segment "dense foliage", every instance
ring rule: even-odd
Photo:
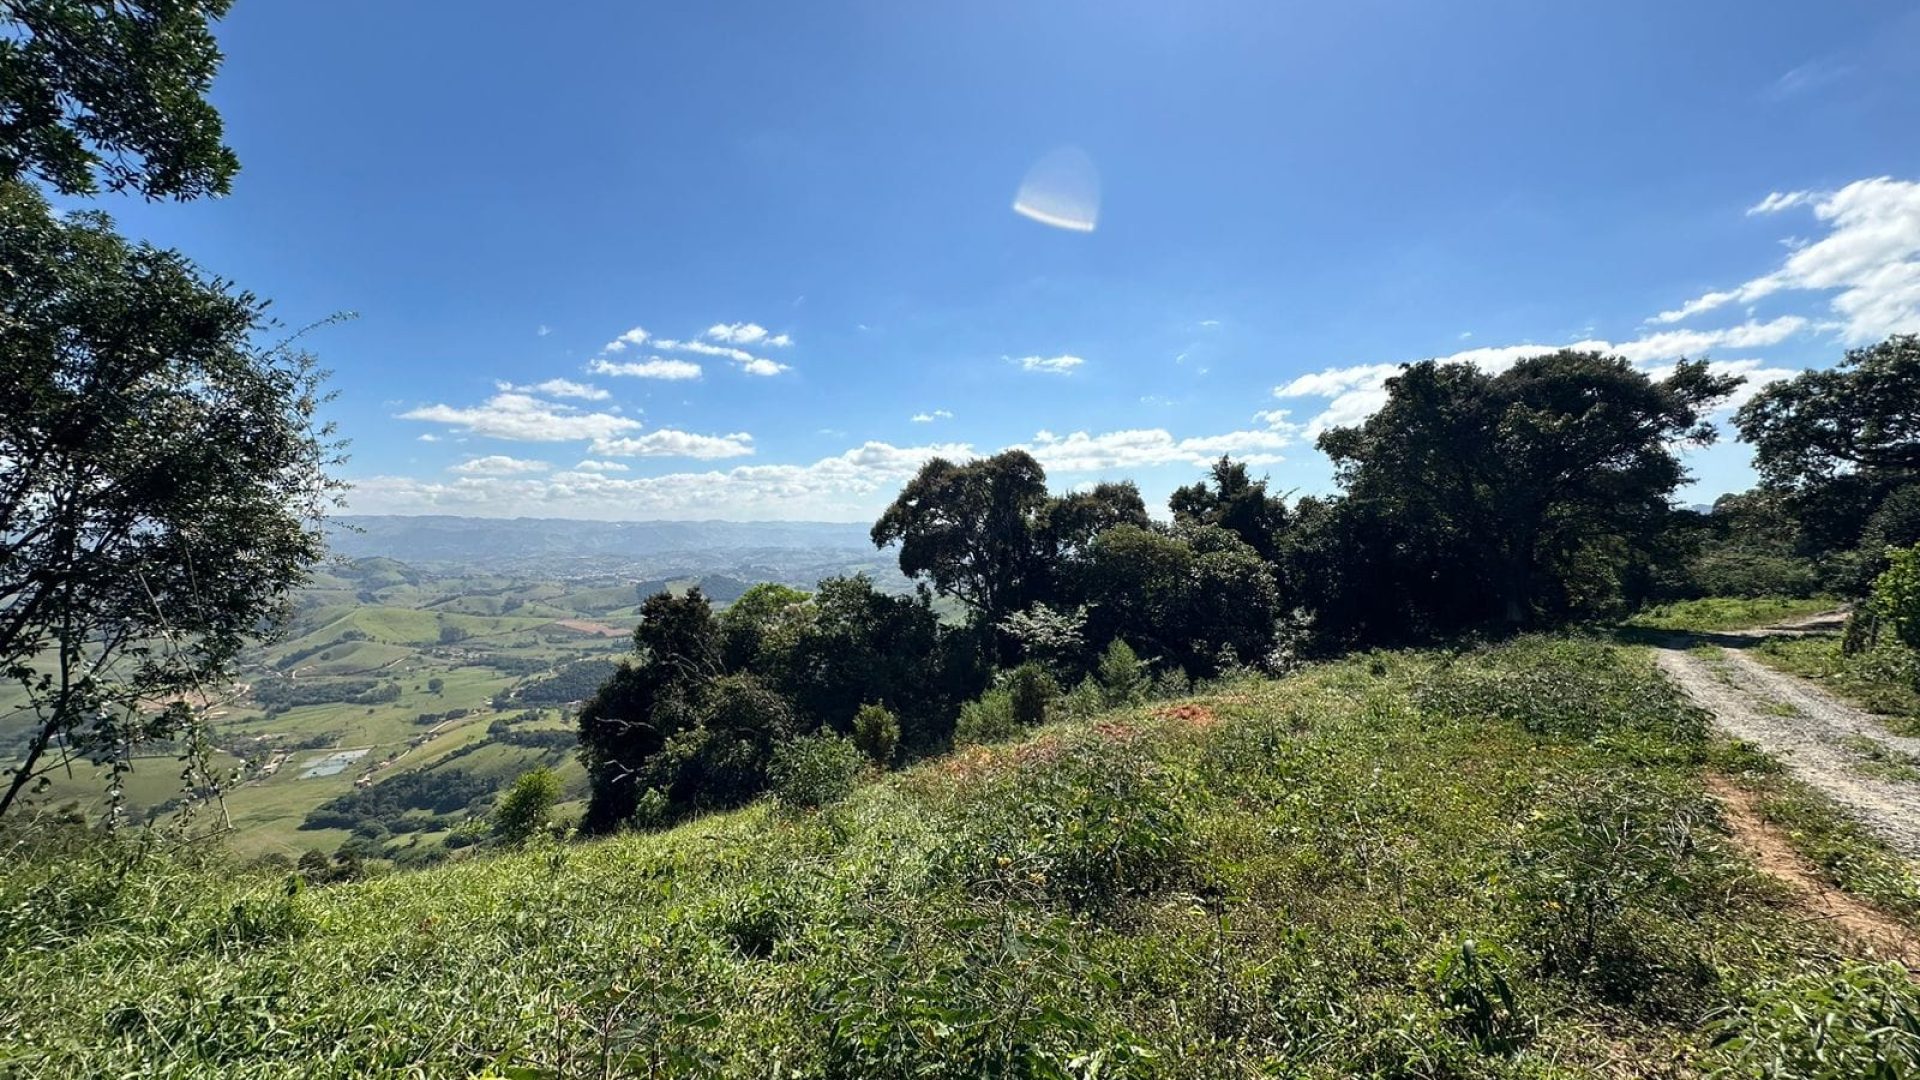
[[[210,24],[225,15],[232,0],[114,0],[5,0],[0,11],[0,177],[33,176],[65,195],[94,193],[103,185],[110,191],[133,190],[151,199],[225,194],[239,162],[223,142],[219,113],[205,100],[221,58]]]
[[[324,549],[318,522],[336,486],[326,475],[337,456],[316,416],[319,376],[309,357],[254,341],[267,326],[261,301],[203,272],[178,253],[125,241],[97,211],[53,215],[39,186],[67,196],[126,190],[161,199],[224,193],[237,166],[206,95],[220,58],[210,27],[229,4],[142,1],[8,0],[0,5],[0,437],[0,676],[17,687],[33,732],[0,786],[1,816],[59,765],[119,761],[144,742],[180,737],[191,729],[191,700],[216,693],[238,649],[270,620]]]

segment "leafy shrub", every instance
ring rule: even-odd
[[[1106,705],[1113,708],[1134,705],[1145,700],[1152,684],[1145,664],[1124,640],[1115,639],[1104,652],[1096,668],[1096,676]]]
[[[955,733],[955,741],[962,745],[982,744],[1003,741],[1012,737],[1021,729],[1014,716],[1010,694],[1005,688],[992,688],[978,698],[962,705]]]
[[[1029,661],[1012,670],[1004,679],[1014,724],[1026,727],[1036,727],[1047,721],[1049,712],[1060,696],[1059,684],[1049,672],[1038,663]]]
[[[1812,973],[1761,985],[1743,1006],[1723,1014],[1715,1024],[1716,1076],[1773,1080],[1905,1080],[1920,1074],[1920,994],[1907,971],[1896,966],[1855,964],[1834,973]]]
[[[1584,982],[1606,1000],[1659,1010],[1711,978],[1694,955],[1668,945],[1652,913],[1661,912],[1683,917],[1701,891],[1695,880],[1699,857],[1693,834],[1709,812],[1702,799],[1669,791],[1634,775],[1616,774],[1587,779],[1563,808],[1541,817],[1518,856],[1521,881],[1517,898],[1527,913],[1534,947],[1547,970]]]
[[[790,936],[796,920],[797,898],[777,883],[770,884],[757,883],[726,894],[707,911],[704,920],[713,933],[740,955],[752,959],[771,958],[780,942]]]
[[[1874,614],[1883,621],[1899,640],[1910,648],[1920,649],[1920,542],[1910,548],[1887,551],[1888,567],[1874,582],[1871,603]]]
[[[546,766],[539,766],[520,775],[512,786],[500,799],[493,813],[494,834],[505,843],[516,844],[523,842],[545,827],[550,813],[561,792],[559,776]]]
[[[636,797],[635,808],[631,820],[634,825],[641,828],[656,828],[666,824],[671,820],[672,809],[670,800],[665,792],[656,787],[647,787]]]
[[[1193,851],[1187,815],[1174,798],[1175,779],[1142,752],[1115,750],[1096,755],[1065,754],[985,787],[961,809],[952,835],[936,862],[950,875],[981,891],[1037,895],[1061,901],[1078,910],[1101,910],[1130,897],[1152,894],[1183,876]]]
[[[1108,708],[1106,691],[1093,676],[1088,676],[1063,696],[1060,702],[1060,709],[1067,718],[1084,720],[1097,715]]]
[[[794,810],[813,810],[839,802],[852,792],[867,760],[852,740],[832,733],[819,733],[789,742],[774,750],[770,772],[773,790],[782,805]]]
[[[861,706],[855,716],[853,726],[853,739],[858,748],[874,763],[885,768],[892,760],[900,740],[901,731],[898,719],[884,705],[867,704]]]

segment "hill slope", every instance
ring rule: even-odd
[[[1724,839],[1702,781],[1712,766],[1753,760],[1713,746],[1700,715],[1680,702],[1638,653],[1594,644],[1530,641],[1463,656],[1417,653],[1363,657],[1279,682],[1239,682],[1198,698],[1053,725],[1020,744],[964,750],[870,785],[827,814],[795,818],[763,804],[668,831],[485,858],[348,885],[289,890],[285,878],[235,876],[181,855],[125,865],[96,851],[18,867],[0,884],[0,1027],[14,1043],[0,1056],[27,1075],[170,1074],[351,1076],[411,1069],[427,1075],[1032,1076],[1688,1076],[1744,1052],[1796,1061],[1799,1029],[1774,1022],[1783,1005],[1824,993],[1840,1004],[1822,1052],[1848,1068],[1856,1003],[1913,1001],[1905,976],[1847,962],[1863,949],[1796,911]]]

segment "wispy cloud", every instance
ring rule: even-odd
[[[555,378],[534,385],[518,386],[505,382],[496,383],[497,388],[504,392],[532,393],[555,397],[598,401],[609,399],[609,391],[591,385],[560,378]]]
[[[1813,198],[1812,192],[1804,191],[1780,192],[1776,191],[1769,194],[1763,199],[1746,210],[1746,216],[1753,216],[1777,213],[1806,203]]]
[[[777,348],[791,346],[792,340],[788,334],[771,334],[766,328],[752,322],[715,324],[705,331],[705,336],[712,340],[737,345],[765,345]]]
[[[398,418],[451,425],[477,435],[515,441],[556,441],[608,438],[641,428],[640,422],[627,417],[601,412],[590,412],[516,392],[501,392],[480,405],[463,408],[442,404],[426,405],[401,414]]]
[[[1859,344],[1899,333],[1920,332],[1920,183],[1884,177],[1853,182],[1838,191],[1813,197],[1797,192],[1767,199],[1753,209],[1769,212],[1810,203],[1816,220],[1829,227],[1826,236],[1793,249],[1778,269],[1729,289],[1711,291],[1654,317],[1653,323],[1675,323],[1730,304],[1750,304],[1784,291],[1831,291],[1829,305],[1840,319],[1845,340]]]
[[[575,470],[600,473],[629,471],[629,466],[620,462],[586,459],[579,462],[574,466]]]
[[[1050,357],[1033,355],[1020,358],[1016,361],[1024,371],[1066,375],[1085,364],[1084,358],[1072,355],[1061,355]]]
[[[699,379],[703,373],[700,364],[682,360],[655,357],[641,362],[622,362],[597,359],[587,366],[591,373],[615,377],[633,377],[673,381]]]
[[[490,455],[470,459],[449,467],[448,471],[464,475],[495,477],[531,474],[549,471],[551,467],[546,461],[519,459],[505,455]]]
[[[1121,430],[1095,434],[1079,431],[1063,435],[1041,430],[1032,441],[1019,447],[1031,453],[1048,471],[1065,473],[1140,468],[1182,463],[1202,467],[1226,453],[1250,464],[1273,464],[1285,460],[1277,451],[1295,442],[1293,431],[1276,429],[1232,431],[1221,434],[1178,438],[1163,428]]]
[[[1769,100],[1779,102],[1801,96],[1845,78],[1853,72],[1853,66],[1828,58],[1821,58],[1797,66],[1784,73],[1768,86],[1763,96]]]
[[[696,434],[672,429],[660,429],[642,436],[594,440],[591,453],[612,457],[684,457],[706,460],[748,456],[754,453],[751,435],[743,432],[717,436]]]
[[[790,370],[789,366],[766,358],[757,356],[742,349],[695,340],[654,339],[653,346],[664,351],[676,351],[724,358],[737,364],[744,373],[760,376],[771,376]]]
[[[911,422],[920,423],[929,423],[939,420],[952,419],[954,414],[950,411],[945,409],[936,409],[929,412],[923,412],[917,413],[910,418]]]
[[[627,478],[584,469],[537,477],[463,477],[448,483],[385,475],[357,482],[350,496],[354,512],[455,513],[495,516],[538,515],[612,519],[701,517],[737,520],[867,520],[922,463],[935,456],[964,460],[975,455],[972,446],[962,443],[901,447],[879,442],[870,442],[809,464],[742,465],[730,469]]]

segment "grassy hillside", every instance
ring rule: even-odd
[[[1092,1076],[1684,1076],[1748,1062],[1733,1075],[1816,1075],[1796,1007],[1830,1011],[1819,1059],[1849,1075],[1870,1027],[1914,1004],[1905,975],[1852,963],[1857,947],[1793,907],[1725,841],[1703,778],[1744,758],[1721,749],[1636,652],[1594,644],[1533,640],[1476,653],[1371,654],[1278,682],[1237,682],[1196,698],[1051,726],[1016,744],[965,750],[871,784],[824,814],[796,817],[764,804],[663,832],[488,857],[341,886],[293,888],[285,876],[235,875],[213,854],[79,852],[13,867],[0,882],[0,1068],[31,1076],[128,1075],[361,1075]]]

